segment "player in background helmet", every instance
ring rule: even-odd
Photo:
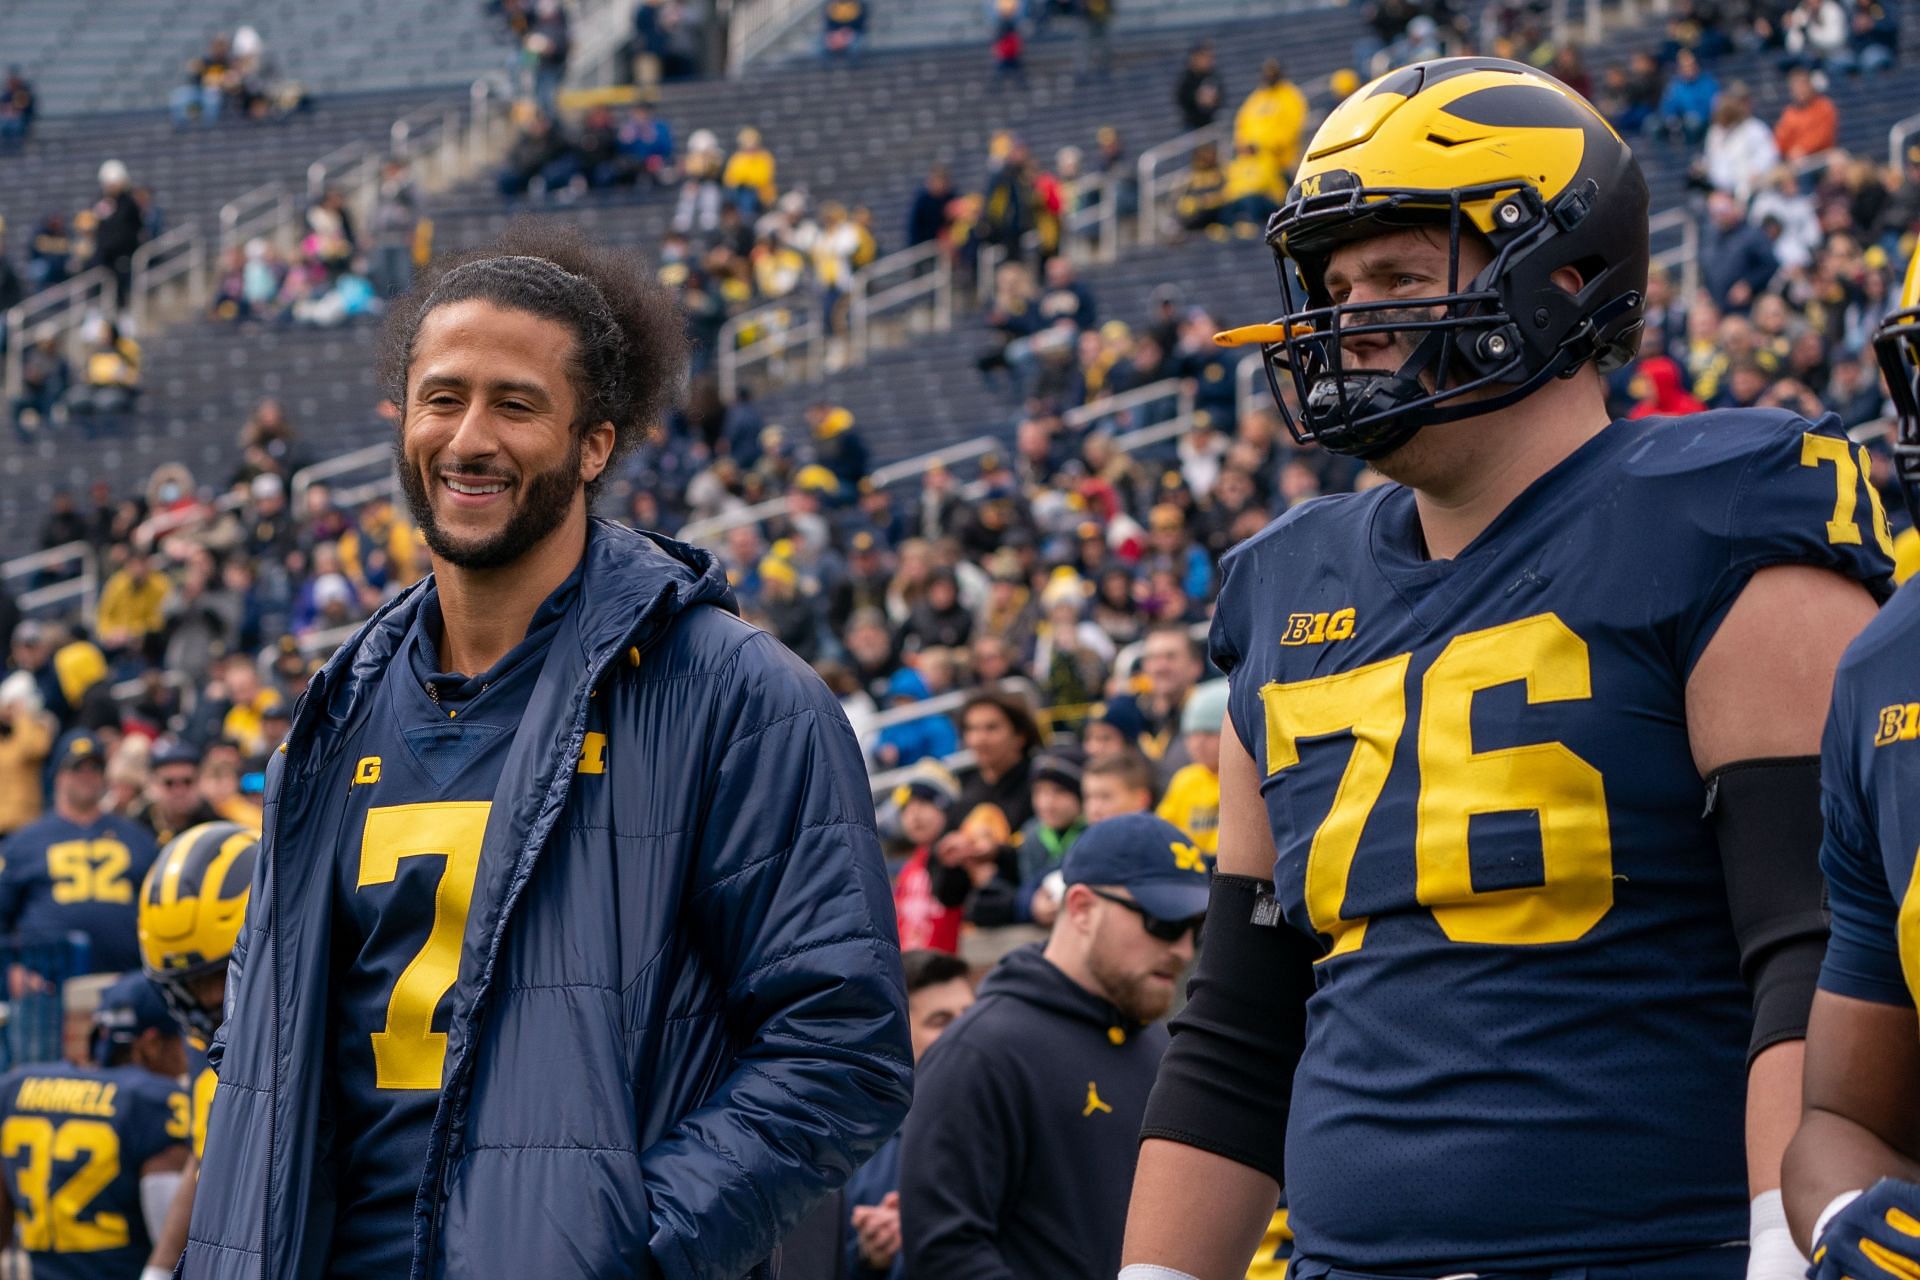
[[[0,1243],[15,1243],[28,1255],[35,1280],[130,1280],[147,1256],[175,1197],[188,1154],[189,1102],[177,1083],[185,1064],[179,1030],[160,994],[146,978],[137,973],[122,976],[102,991],[93,1019],[90,1065],[65,1062],[23,1064],[0,1076]]]
[[[258,853],[259,832],[231,822],[208,822],[182,832],[162,850],[140,889],[137,932],[143,971],[159,987],[175,1017],[188,1033],[188,1077],[191,1099],[191,1155],[163,1229],[158,1234],[142,1280],[169,1278],[185,1244],[216,1076],[206,1054],[222,1019],[227,967],[241,930]]]
[[[1910,580],[1848,650],[1838,673],[1823,754],[1824,867],[1834,920],[1806,1040],[1806,1112],[1787,1161],[1786,1204],[1800,1240],[1811,1248],[1815,1280],[1882,1280],[1920,1275],[1920,930],[1915,929],[1917,852],[1920,848],[1920,587]],[[1920,249],[1915,252],[1896,311],[1883,322],[1874,343],[1897,415],[1896,462],[1909,509],[1920,516]]]
[[[1126,1279],[1241,1276],[1283,1191],[1296,1277],[1497,1275],[1504,1280],[1797,1280],[1803,1269],[1780,1205],[1780,1158],[1799,1115],[1801,1039],[1825,934],[1818,867],[1818,734],[1839,654],[1889,590],[1891,535],[1857,449],[1834,425],[1767,410],[1611,421],[1601,374],[1635,358],[1648,271],[1648,189],[1630,149],[1589,103],[1557,80],[1519,63],[1471,56],[1411,64],[1358,89],[1319,128],[1267,239],[1280,265],[1281,315],[1220,339],[1259,345],[1294,438],[1366,460],[1393,483],[1298,505],[1227,556],[1209,647],[1230,683],[1222,736],[1219,865],[1203,955],[1149,1108],[1128,1229]]]

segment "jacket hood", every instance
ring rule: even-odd
[[[592,668],[622,648],[645,649],[677,615],[698,604],[715,604],[737,614],[737,604],[718,559],[705,549],[596,518],[589,523],[578,605],[553,643],[576,643]],[[333,720],[345,721],[393,662],[435,578],[430,575],[387,604],[335,653],[313,680],[303,701]]]
[[[1120,1012],[1112,1003],[1082,988],[1043,955],[1044,943],[1033,943],[1010,952],[982,981],[978,993],[981,1000],[998,994],[1107,1031],[1117,1028],[1128,1038],[1146,1025]]]

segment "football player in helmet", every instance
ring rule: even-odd
[[[162,850],[141,887],[138,908],[138,940],[143,971],[159,988],[188,1038],[188,1080],[191,1099],[191,1155],[165,1226],[156,1237],[142,1280],[170,1278],[185,1244],[216,1076],[206,1054],[222,1019],[227,967],[241,930],[258,854],[259,833],[234,822],[208,822],[182,832]]]
[[[62,1062],[21,1064],[0,1078],[0,1241],[18,1244],[31,1260],[31,1275],[39,1280],[103,1280],[133,1276],[147,1254],[174,1197],[187,1156],[190,1105],[176,1083],[184,1061],[180,1033],[161,995],[137,972],[117,979],[102,992],[93,1020],[91,1065]]]
[[[1920,663],[1920,586],[1910,580],[1848,650],[1839,670],[1824,744],[1822,778],[1825,839],[1821,854],[1833,912],[1832,933],[1813,1006],[1806,1049],[1806,1111],[1787,1160],[1786,1203],[1799,1238],[1811,1245],[1816,1280],[1907,1280],[1920,1275],[1920,986],[1920,892],[1916,892],[1916,850],[1920,850]],[[1920,254],[1917,249],[1907,273],[1898,309],[1883,322],[1874,342],[1897,416],[1896,465],[1910,511],[1920,520]]]
[[[1479,1274],[1517,1280],[1787,1280],[1803,1270],[1780,1207],[1780,1159],[1799,1116],[1801,1036],[1825,933],[1818,865],[1818,736],[1839,654],[1890,590],[1890,534],[1858,449],[1833,425],[1770,410],[1611,421],[1600,375],[1635,358],[1649,265],[1648,189],[1630,149],[1585,100],[1551,77],[1519,63],[1469,56],[1405,66],[1355,92],[1319,128],[1267,239],[1279,259],[1284,315],[1222,338],[1259,344],[1294,438],[1367,460],[1394,483],[1299,505],[1228,555],[1210,645],[1231,686],[1221,754],[1220,862],[1205,948],[1147,1117],[1124,1258],[1138,1276],[1240,1276],[1283,1189],[1295,1238],[1295,1279]]]

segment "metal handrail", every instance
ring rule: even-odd
[[[140,246],[132,257],[132,275],[129,293],[129,309],[140,332],[147,332],[152,322],[154,294],[177,281],[184,280],[189,306],[203,306],[208,292],[209,268],[206,240],[197,221],[189,221]]]
[[[783,299],[731,317],[718,332],[716,360],[719,389],[723,400],[731,403],[737,396],[740,372],[748,365],[781,361],[794,351],[802,364],[802,377],[813,376],[821,355],[816,349],[825,327],[820,317],[817,301],[804,285]],[[739,342],[740,333],[757,325],[767,325],[767,336],[743,345]]]
[[[926,761],[921,761],[911,765],[902,766],[871,775],[869,779],[871,795],[876,798],[888,795],[898,786],[910,780]],[[974,752],[963,749],[940,758],[939,763],[950,771],[957,773],[972,766],[976,761]]]
[[[1183,418],[1190,424],[1193,410],[1193,395],[1182,379],[1171,378],[1079,406],[1061,416],[1067,427],[1078,427],[1170,399],[1176,404],[1176,419]],[[1005,449],[1005,442],[992,435],[981,435],[874,469],[869,478],[874,487],[884,489],[934,469]],[[677,536],[688,542],[704,542],[733,528],[784,515],[788,509],[787,497],[783,496],[727,511],[684,525]],[[1140,433],[1135,430],[1115,439],[1116,446]],[[1145,440],[1132,446],[1137,449],[1154,440]]]
[[[728,22],[728,75],[738,75],[754,59],[771,47],[788,32],[819,10],[825,0],[734,0]]]
[[[75,541],[0,562],[0,582],[36,573],[41,570],[77,561],[81,571],[73,578],[24,592],[16,597],[16,604],[23,614],[29,614],[72,598],[79,598],[83,620],[91,627],[98,595],[98,557],[92,545],[84,541]]]
[[[936,329],[949,330],[954,315],[952,259],[937,242],[931,241],[881,257],[853,274],[848,293],[850,349],[847,355],[848,363],[863,363],[870,352],[871,322],[875,315],[915,303],[931,296]],[[890,274],[906,273],[907,279],[882,289],[878,283]],[[930,262],[932,271],[920,269]]]
[[[1888,164],[1897,174],[1904,170],[1905,148],[1908,138],[1920,131],[1920,111],[1901,119],[1890,127],[1888,138]]]
[[[1216,145],[1231,141],[1231,125],[1227,122],[1216,122],[1181,135],[1143,151],[1136,164],[1139,207],[1137,230],[1139,242],[1144,245],[1157,244],[1160,236],[1158,206],[1160,196],[1173,190],[1190,166],[1163,175],[1159,172],[1162,165],[1173,158],[1185,159],[1203,145]]]
[[[9,401],[22,394],[24,353],[27,347],[49,337],[71,337],[85,318],[95,310],[110,310],[115,284],[113,274],[105,267],[95,267],[54,287],[33,294],[6,311],[7,346],[4,367],[6,395]]]
[[[313,484],[377,464],[391,467],[393,451],[389,443],[368,446],[311,464],[296,471],[290,479],[290,503],[295,511],[301,511],[306,492]]]
[[[1699,286],[1699,225],[1686,209],[1675,208],[1663,211],[1649,219],[1649,237],[1678,228],[1682,242],[1673,248],[1652,255],[1652,264],[1670,270],[1678,268],[1681,274],[1679,296],[1691,300]]]
[[[1194,395],[1183,378],[1168,378],[1121,393],[1108,396],[1068,410],[1061,415],[1062,424],[1070,428],[1086,427],[1100,420],[1172,398],[1189,411]]]

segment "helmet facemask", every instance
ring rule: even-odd
[[[1913,307],[1890,313],[1874,337],[1874,350],[1883,374],[1897,422],[1893,452],[1897,474],[1910,518],[1920,527],[1920,307]]]
[[[1590,190],[1576,188],[1548,209],[1532,186],[1512,181],[1448,190],[1383,190],[1323,181],[1312,195],[1294,195],[1269,224],[1268,241],[1276,255],[1285,314],[1274,326],[1283,335],[1261,347],[1270,383],[1287,427],[1296,440],[1362,458],[1375,458],[1403,444],[1423,426],[1474,417],[1515,403],[1554,377],[1567,376],[1598,354],[1603,369],[1620,362],[1598,344],[1602,336],[1618,344],[1623,335],[1607,332],[1611,322],[1639,309],[1640,292],[1632,289],[1587,315],[1591,297],[1618,284],[1604,278],[1583,282],[1580,295],[1567,293],[1548,277],[1567,262],[1542,247],[1583,221],[1592,204]],[[1387,231],[1426,228],[1445,237],[1449,256],[1445,291],[1435,296],[1334,303],[1323,279],[1335,247]],[[1420,335],[1398,370],[1347,369],[1346,341],[1369,334],[1385,334],[1403,348],[1408,334]],[[1461,246],[1471,235],[1485,246],[1490,261],[1472,280],[1462,282]],[[1502,235],[1482,236],[1466,207],[1477,202],[1491,208]],[[1283,392],[1283,377],[1293,386],[1295,410]]]

